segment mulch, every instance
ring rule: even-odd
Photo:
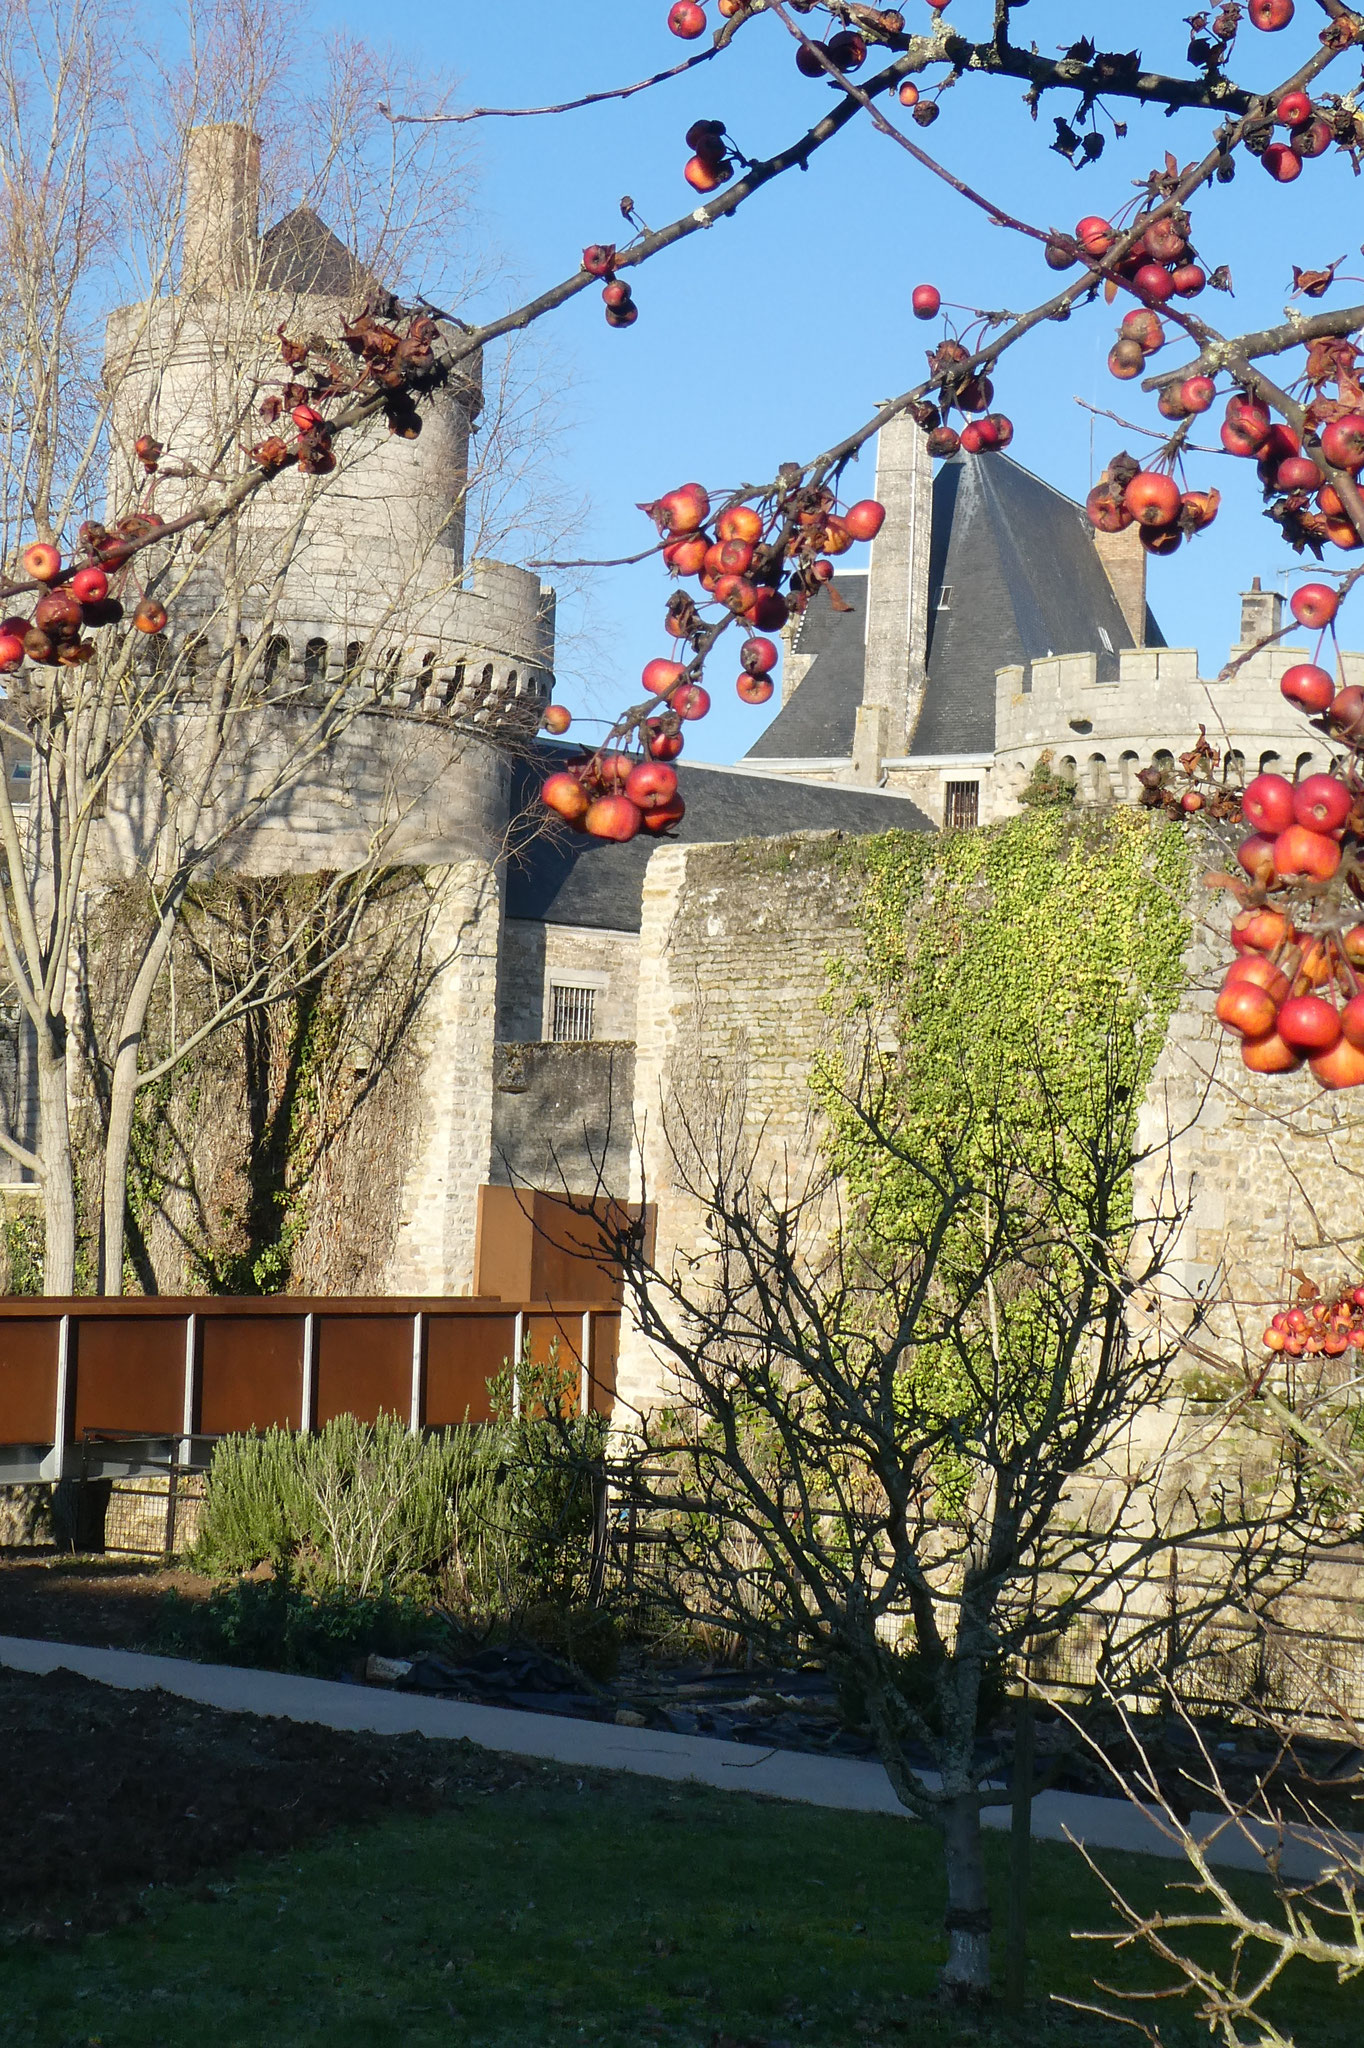
[[[158,1693],[123,1693],[63,1671],[37,1677],[0,1668],[0,1812],[5,1816],[6,1854],[0,1861],[0,1937],[62,1941],[141,1916],[154,1886],[189,1887],[191,1896],[214,1897],[208,1881],[253,1851],[276,1856],[329,1831],[400,1811],[430,1813],[522,1781],[525,1767],[461,1743],[428,1741],[421,1736],[377,1737],[218,1711]]]

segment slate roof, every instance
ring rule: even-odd
[[[695,843],[776,837],[798,831],[837,829],[856,836],[892,830],[936,830],[921,810],[906,798],[868,790],[801,783],[793,780],[683,763],[679,765],[679,788],[688,809],[675,839]],[[511,853],[507,872],[506,914],[512,918],[623,931],[640,930],[644,869],[655,846],[668,842],[643,835],[624,845],[596,841],[553,825],[536,832]],[[540,741],[531,760],[517,763],[514,771],[513,816],[536,818],[531,806],[538,783],[551,768],[580,757],[575,750]]]
[[[341,298],[372,295],[378,288],[372,276],[310,207],[301,204],[268,230],[262,237],[260,251],[260,280],[266,289]]]
[[[929,585],[928,687],[910,755],[989,754],[994,748],[995,670],[1054,654],[1096,651],[1102,673],[1116,674],[1116,651],[1135,643],[1095,550],[1088,521],[1080,506],[1003,454],[984,457],[957,457],[941,465],[934,478]],[[792,698],[748,751],[752,761],[849,756],[861,697],[864,655],[866,572],[836,575],[836,585],[855,610],[836,614],[821,593],[805,613],[797,649],[816,657]],[[1148,612],[1147,645],[1165,644]]]

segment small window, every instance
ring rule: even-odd
[[[596,990],[589,988],[553,984],[552,989],[552,1014],[551,1035],[554,1042],[586,1041],[593,1039]]]
[[[1099,637],[1105,650],[1110,654],[1114,651],[1112,642],[1108,631],[1100,625],[1098,629]]]
[[[322,638],[311,638],[305,642],[303,662],[303,674],[305,687],[315,687],[325,682],[328,660],[328,643]]]
[[[952,586],[945,584],[941,586],[937,607],[941,611],[951,610]]]
[[[979,821],[979,781],[953,781],[946,785],[944,824],[951,829],[965,829],[977,827]]]
[[[282,636],[274,636],[267,642],[262,667],[262,683],[267,690],[277,683],[287,682],[290,653],[288,640]]]

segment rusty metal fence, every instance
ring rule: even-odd
[[[317,1429],[341,1413],[372,1422],[382,1413],[401,1415],[415,1431],[489,1419],[489,1383],[511,1361],[547,1364],[553,1352],[561,1368],[578,1376],[583,1412],[609,1413],[613,1402],[621,1309],[598,1302],[505,1302],[493,1299],[282,1297],[0,1299],[0,1481],[57,1480],[67,1477],[133,1476],[165,1471],[173,1452],[185,1467],[203,1463],[216,1437],[257,1428]]]

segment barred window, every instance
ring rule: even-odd
[[[552,1017],[551,1034],[554,1042],[587,1041],[594,1037],[595,990],[591,988],[552,984]]]
[[[950,828],[975,828],[979,822],[979,781],[951,781],[946,786],[944,824]]]

